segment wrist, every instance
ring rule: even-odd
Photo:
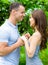
[[[25,43],[27,40],[25,36],[21,36],[23,37],[20,37]]]

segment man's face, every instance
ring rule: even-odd
[[[17,21],[22,21],[25,15],[25,8],[23,6],[19,6],[18,10],[16,12],[15,16]]]

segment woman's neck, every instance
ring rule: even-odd
[[[34,30],[35,28],[35,32],[38,32],[38,30],[35,26]]]

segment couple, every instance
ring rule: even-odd
[[[46,37],[46,19],[45,15],[42,10],[37,10],[33,11],[33,13],[31,15],[29,21],[30,19],[30,25],[34,30],[35,31],[31,37],[30,34],[26,34],[22,36],[20,36],[18,29],[18,24],[17,26],[18,21],[22,21],[23,17],[24,19],[25,13],[25,9],[23,5],[19,3],[12,3],[10,6],[9,10],[10,12],[10,16],[9,17],[5,22],[0,28],[0,65],[8,65],[6,64],[11,65],[18,65],[19,63],[20,52],[20,48],[19,47],[24,45],[26,50],[26,65],[43,65],[41,61],[38,56],[38,53],[40,49],[40,47],[43,48],[45,47]]]

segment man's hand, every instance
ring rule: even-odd
[[[19,42],[19,45],[22,46],[24,45],[24,42],[20,37],[17,42]]]

